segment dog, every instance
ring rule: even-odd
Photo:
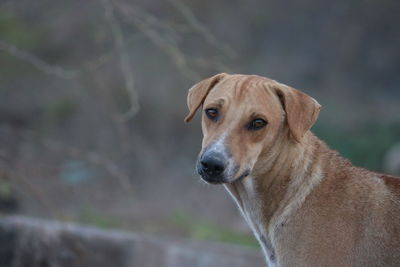
[[[317,120],[321,106],[315,99],[298,90],[264,77],[253,75],[232,75],[221,73],[197,83],[189,90],[187,100],[189,112],[184,121],[189,122],[195,114],[197,109],[202,109],[202,129],[203,135],[202,148],[197,161],[197,170],[203,180],[210,184],[222,184],[233,198],[246,221],[251,228],[264,253],[268,266],[400,266],[400,178],[373,172],[354,166],[310,132],[310,129]]]

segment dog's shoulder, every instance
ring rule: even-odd
[[[398,195],[400,199],[400,177],[384,174],[378,173],[377,175],[386,185],[388,187]]]

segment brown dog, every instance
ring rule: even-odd
[[[400,266],[400,178],[376,173],[352,166],[349,162],[330,149],[309,131],[318,117],[320,106],[313,98],[295,89],[263,77],[251,75],[238,75],[218,74],[195,85],[189,90],[188,99],[189,114],[184,121],[190,121],[198,108],[203,107],[202,128],[204,136],[197,166],[198,172],[206,182],[214,184],[223,184],[235,201],[261,246],[269,266]]]

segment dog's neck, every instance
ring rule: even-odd
[[[261,170],[241,180],[224,185],[235,201],[243,215],[255,234],[261,246],[270,266],[274,266],[274,262],[276,258],[274,250],[274,243],[278,232],[290,217],[303,203],[312,190],[322,179],[322,173],[318,166],[315,151],[319,149],[325,149],[325,145],[317,138],[308,132],[302,143],[298,144],[293,143],[285,146],[275,155],[268,153],[261,155],[256,168],[253,169]]]

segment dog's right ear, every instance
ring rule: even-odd
[[[224,73],[220,73],[210,78],[203,80],[196,84],[192,87],[189,90],[187,98],[187,103],[189,111],[189,114],[185,117],[184,121],[187,122],[191,121],[197,110],[203,103],[210,90],[220,81],[229,74]]]

